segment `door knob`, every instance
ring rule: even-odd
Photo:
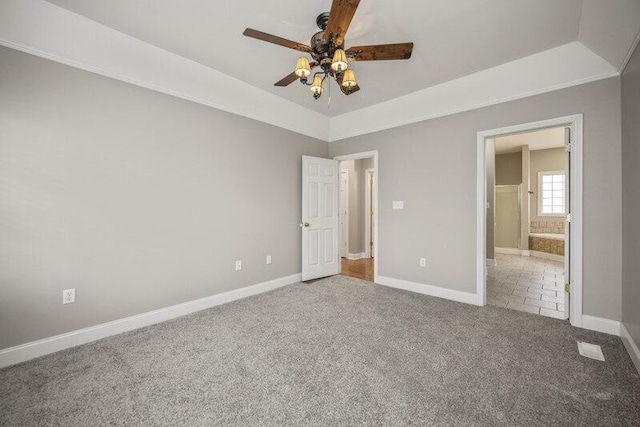
[[[306,222],[304,222],[300,224],[301,229],[303,227],[309,227],[310,225],[310,223]]]

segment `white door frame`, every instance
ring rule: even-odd
[[[564,126],[570,126],[572,131],[570,196],[571,200],[571,222],[570,233],[571,257],[569,277],[571,277],[570,310],[569,320],[572,326],[581,327],[583,322],[582,277],[583,251],[582,252],[583,230],[583,114],[568,116],[477,132],[477,226],[476,252],[477,256],[476,269],[477,293],[477,305],[482,306],[486,304],[486,161],[485,153],[487,139],[492,139],[499,136],[532,131],[548,128]]]
[[[364,238],[365,258],[371,258],[372,256],[370,241],[372,241],[371,230],[371,211],[373,207],[372,194],[372,189],[371,180],[375,181],[375,171],[372,167],[371,169],[365,169],[365,177],[367,181],[364,187],[365,189],[365,234]],[[374,216],[378,213],[374,211],[373,216]],[[374,249],[376,243],[374,240]],[[375,194],[373,194],[373,195],[375,199]]]
[[[374,242],[376,242],[374,246],[374,283],[379,283],[378,278],[378,267],[379,263],[378,246],[379,239],[378,238],[379,233],[378,228],[378,191],[379,185],[375,185],[374,188]],[[343,155],[334,157],[334,160],[340,161],[351,160],[356,160],[369,158],[373,158],[374,162],[374,182],[379,184],[378,150]]]
[[[340,216],[344,207],[345,209],[344,227],[346,230],[346,236],[342,236],[342,227],[340,227],[339,235],[340,243],[340,257],[348,257],[349,251],[348,238],[349,240],[349,173],[349,169],[341,168],[339,176],[340,178],[340,187],[339,189],[340,193],[339,202]],[[342,177],[343,173],[346,173],[346,184],[343,189],[342,182]],[[342,206],[343,202],[342,198],[343,190],[346,198],[346,206]],[[343,243],[347,242],[346,249],[343,248]]]

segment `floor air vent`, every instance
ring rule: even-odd
[[[591,344],[583,342],[578,342],[578,346],[579,354],[585,357],[601,361],[605,361],[605,359],[601,348],[599,345]]]

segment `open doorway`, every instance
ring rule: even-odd
[[[489,209],[487,221],[494,221],[494,262],[488,264],[486,289],[488,304],[561,319],[567,319],[565,300],[565,235],[567,186],[566,157],[570,154],[565,148],[565,126],[496,137],[493,142],[495,148],[494,169],[494,209]]]
[[[374,152],[337,157],[340,163],[340,196],[339,200],[340,224],[340,250],[343,275],[354,277],[369,281],[375,281],[377,244],[376,220],[377,204],[377,157]]]
[[[492,305],[560,319],[570,319],[572,324],[579,326],[581,322],[581,220],[575,221],[581,215],[581,136],[582,120],[581,115],[483,132],[478,135],[481,152],[479,156],[479,203],[482,197],[482,215],[478,225],[482,232],[479,249],[483,254],[479,261],[479,303]]]

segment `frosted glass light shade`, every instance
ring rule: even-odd
[[[297,62],[295,71],[293,72],[295,73],[297,77],[301,78],[309,76],[311,72],[310,67],[310,65],[308,59],[304,57],[300,57]]]
[[[337,72],[342,72],[348,68],[347,58],[345,52],[341,49],[337,49],[334,54],[331,66],[332,69]]]
[[[310,88],[311,92],[315,95],[317,95],[321,94],[323,90],[322,85],[322,77],[318,75],[316,75]]]
[[[352,88],[356,86],[357,84],[353,70],[349,69],[348,69],[343,72],[345,73],[344,74],[342,80],[342,86],[346,88]]]

